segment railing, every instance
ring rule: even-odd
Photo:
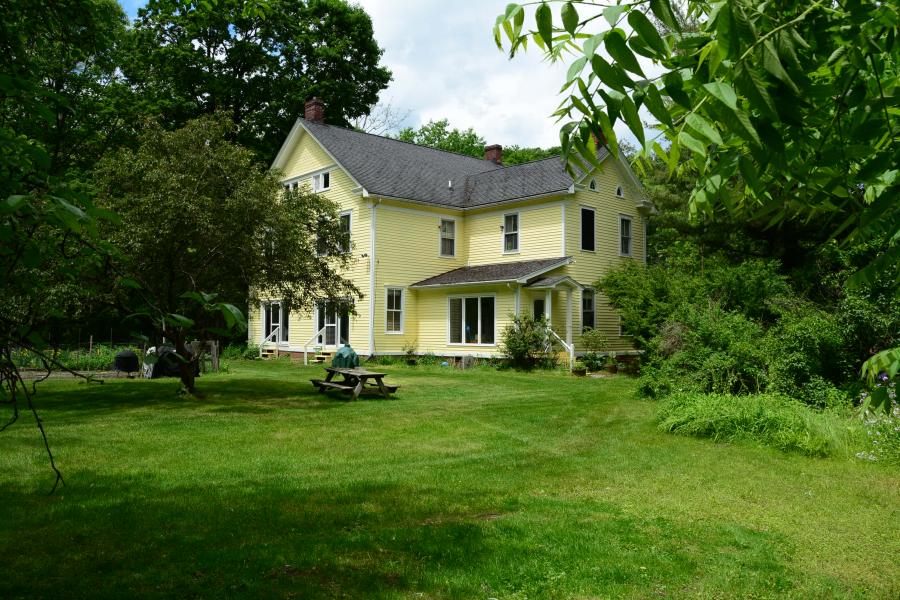
[[[304,349],[304,365],[308,365],[308,347],[315,339],[324,334],[327,326],[323,326],[320,330],[315,333],[311,338],[307,340],[303,347]]]
[[[550,333],[563,347],[567,351],[569,358],[569,364],[568,366],[571,373],[574,367],[575,357],[575,353],[574,344],[569,344],[562,339],[556,332],[549,328],[548,329]]]
[[[271,342],[280,332],[280,326],[276,326],[268,336],[261,341],[259,348],[260,348],[259,353],[260,358],[262,358],[263,352],[263,348],[264,344]]]

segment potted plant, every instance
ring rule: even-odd
[[[573,375],[580,377],[584,377],[587,373],[587,369],[585,365],[582,361],[579,360],[574,363],[572,371]]]
[[[605,370],[609,373],[613,374],[617,373],[618,369],[618,364],[616,360],[616,356],[614,352],[610,352],[607,356],[604,366]]]
[[[416,346],[414,342],[404,344],[403,349],[406,359],[407,365],[412,366],[417,366],[417,361],[415,353],[416,351]]]

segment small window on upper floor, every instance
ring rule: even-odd
[[[503,236],[503,253],[519,252],[519,213],[513,213],[504,215]]]
[[[312,176],[312,188],[314,192],[318,192],[325,191],[330,189],[330,172],[324,172]]]
[[[620,185],[616,187],[615,194],[618,197],[624,197],[624,194],[623,187]]]
[[[597,191],[597,186],[596,179],[592,178],[589,183],[589,189],[593,191]]]
[[[441,219],[439,228],[440,230],[440,256],[447,257],[455,257],[455,220]]]

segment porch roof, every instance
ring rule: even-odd
[[[511,282],[526,283],[530,280],[552,270],[571,263],[573,257],[559,257],[526,261],[510,262],[461,267],[412,284],[410,288],[441,287],[493,283],[504,283]]]
[[[571,289],[583,289],[583,286],[571,277],[567,275],[557,275],[555,276],[545,277],[528,284],[526,287],[530,289],[554,289],[561,286],[570,288]]]

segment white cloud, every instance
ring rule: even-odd
[[[495,46],[492,35],[493,24],[506,5],[506,0],[354,0],[372,17],[376,39],[384,51],[383,62],[393,73],[393,81],[381,95],[399,111],[411,111],[406,123],[415,127],[430,120],[448,118],[452,127],[465,129],[471,127],[490,143],[549,147],[559,144],[559,125],[551,115],[561,100],[558,91],[564,82],[568,61],[556,64],[545,61],[539,49],[533,46],[511,60]],[[123,0],[129,15],[133,17],[142,0]],[[635,141],[623,123],[616,123],[616,133]],[[659,72],[647,60],[639,59],[648,75]],[[526,28],[534,22],[530,13],[526,20]]]

